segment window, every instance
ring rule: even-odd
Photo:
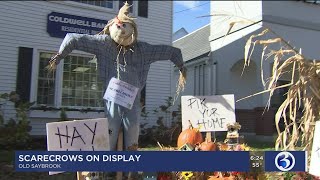
[[[58,70],[57,73],[62,73],[62,79],[55,79],[53,75],[48,74],[45,68],[49,60],[54,54],[45,52],[41,52],[40,57],[38,83],[37,104],[43,104],[49,106],[76,107],[90,107],[90,108],[103,106],[103,100],[102,83],[98,81],[98,75],[96,67],[96,59],[92,59],[92,57],[90,57],[71,55],[67,56],[64,60],[63,66],[63,70],[61,71]],[[61,84],[61,89],[57,89],[58,84]],[[62,98],[55,99],[60,96]]]
[[[85,0],[74,0],[74,1],[78,2],[92,5],[97,6],[108,8],[113,9],[114,5],[113,0],[103,0],[99,1]]]
[[[206,64],[201,64],[194,67],[194,95],[198,96],[205,95],[206,93],[206,89],[207,87],[205,82],[206,74],[205,75],[206,68]]]
[[[54,54],[52,53],[40,53],[39,70],[38,79],[37,98],[37,104],[44,104],[50,106],[54,105],[55,91],[55,85],[54,74],[48,73],[47,72],[45,68],[47,66],[48,62],[50,59]]]
[[[138,1],[138,16],[147,18],[148,16],[148,1],[146,0],[141,0],[143,1]]]
[[[130,7],[130,12],[133,13],[133,6],[137,6],[136,5],[138,6],[137,10],[138,8],[138,16],[142,17],[146,17],[147,19],[148,15],[148,1],[146,0],[140,0],[135,2],[135,3],[131,0],[125,1],[127,0],[120,0],[119,3],[119,9],[126,3],[124,2],[128,2],[130,5],[134,5]]]
[[[98,77],[96,67],[96,60],[88,57],[72,56],[67,56],[64,61],[63,73],[62,94],[62,101],[61,106],[70,106],[93,107],[100,107],[102,98],[102,92],[101,88],[102,86],[101,82],[98,82]]]
[[[94,1],[88,0],[72,0],[76,2],[92,5],[95,6],[104,7],[109,9],[113,9],[117,7],[116,4],[118,5],[119,9],[127,2],[131,5],[134,5],[130,7],[130,13],[133,13],[135,16],[137,11],[138,16],[147,18],[148,16],[148,0],[143,0],[135,1],[135,2],[132,0],[118,0],[120,1],[108,0]],[[138,7],[136,11],[134,7],[135,6],[137,6]]]

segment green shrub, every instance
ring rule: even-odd
[[[60,120],[58,121],[68,121],[67,113],[66,112],[65,108],[62,108],[60,114]]]
[[[10,94],[5,93],[0,95],[1,102],[3,102],[0,107],[0,120],[0,147],[2,147],[5,149],[26,149],[31,141],[31,137],[29,133],[31,129],[30,123],[28,119],[28,114],[27,114],[30,107],[33,103],[26,102],[28,103],[19,102],[19,97],[15,92],[11,92]],[[6,123],[4,123],[3,110],[3,105],[5,105],[9,101],[16,103],[16,119],[11,119]]]
[[[151,127],[147,127],[148,123],[141,124],[140,129],[141,127],[141,134],[140,132],[139,142],[140,146],[144,146],[147,145],[152,144],[156,145],[157,143],[158,142],[165,145],[176,146],[176,141],[180,133],[182,128],[181,125],[180,104],[178,107],[178,111],[174,111],[172,110],[173,104],[172,105],[173,99],[172,97],[168,97],[166,100],[165,104],[160,106],[152,112],[157,116],[156,126],[155,124]],[[142,116],[145,120],[148,118],[149,113],[143,113]],[[164,121],[171,121],[171,125],[165,125]]]

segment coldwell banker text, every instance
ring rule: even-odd
[[[75,19],[64,17],[57,16],[51,15],[49,17],[49,21],[59,22],[62,23],[76,25],[89,27],[93,27],[103,29],[106,24],[102,23],[92,22],[79,19]]]
[[[90,34],[92,35],[97,34],[104,28],[108,20],[104,20],[73,15],[69,14],[60,13],[56,12],[51,12],[53,13],[48,14],[47,25],[47,31],[50,36],[55,37],[63,38],[66,34],[67,33],[73,33]]]

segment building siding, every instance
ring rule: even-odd
[[[0,1],[0,20],[0,48],[1,55],[0,58],[0,93],[15,91],[16,87],[17,62],[18,58],[18,46],[34,48],[34,53],[40,50],[57,51],[63,39],[50,37],[47,32],[47,15],[53,11],[68,14],[92,18],[110,20],[115,16],[115,12],[111,12],[102,8],[68,1],[66,2],[22,1]],[[138,25],[139,39],[154,44],[171,44],[172,34],[172,2],[168,1],[149,1],[149,5],[148,18],[142,18],[138,17],[137,22]],[[162,61],[153,64],[150,69],[149,76],[147,80],[146,100],[147,110],[152,110],[160,105],[165,97],[170,96],[170,90],[171,86],[170,81],[172,68],[172,64],[168,61]],[[33,127],[31,134],[36,135],[44,135],[45,122],[56,121],[55,118],[49,119],[31,118],[31,123]],[[9,102],[4,108],[5,114],[5,118],[8,119],[15,116],[15,112],[13,104]],[[155,123],[155,117],[148,118],[149,123]],[[45,118],[45,113],[42,114]]]

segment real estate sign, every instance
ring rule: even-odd
[[[67,33],[72,33],[89,34],[93,35],[99,33],[105,26],[108,22],[107,20],[98,19],[79,16],[67,14],[56,12],[51,12],[47,17],[47,32],[51,37],[64,38]]]
[[[196,127],[200,127],[200,132],[221,131],[227,131],[227,124],[232,124],[236,122],[235,113],[235,106],[234,95],[218,95],[214,96],[182,96],[181,100],[182,114],[182,129],[188,129],[191,121],[192,126]]]

